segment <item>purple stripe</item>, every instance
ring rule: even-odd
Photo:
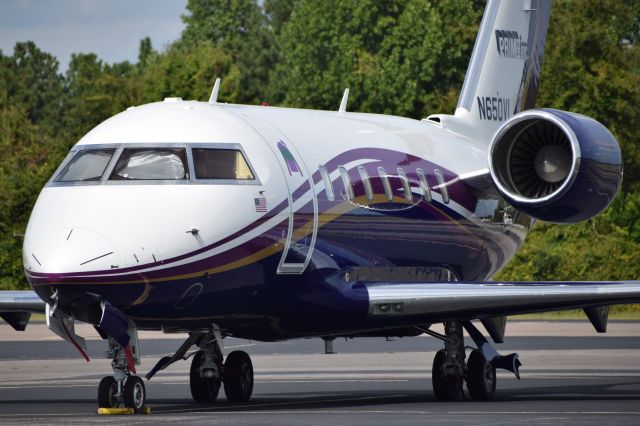
[[[394,196],[403,196],[402,183],[396,175],[398,165],[404,167],[413,187],[419,187],[419,182],[414,169],[421,168],[424,172],[431,187],[438,185],[433,172],[436,168],[442,172],[446,182],[452,180],[457,177],[453,172],[421,158],[401,152],[378,148],[360,148],[341,153],[329,161],[326,166],[330,173],[340,166],[359,159],[379,158],[376,162],[365,165],[376,193],[383,193],[381,182],[377,175],[377,167],[382,165],[390,176],[391,187],[395,190]],[[49,279],[54,276],[59,278],[82,277],[88,277],[98,274],[106,276],[139,271],[180,261],[218,247],[247,233],[264,223],[284,210],[288,205],[286,198],[267,214],[236,232],[214,243],[194,251],[161,261],[143,265],[138,265],[126,268],[52,275],[44,273],[28,273],[33,278],[44,278]],[[473,210],[476,201],[473,193],[460,181],[448,186],[450,198],[469,210]],[[349,172],[351,178],[356,184],[357,195],[364,195],[364,189],[356,168],[352,168]],[[310,189],[309,181],[305,180],[292,194],[292,200],[297,200]],[[317,170],[312,176],[313,182],[318,183],[322,179],[320,174]],[[310,202],[299,211],[308,213]],[[163,274],[175,268],[170,268],[155,272]],[[155,276],[154,272],[148,272],[145,276]],[[96,279],[104,281],[106,277],[100,277]],[[176,268],[181,270],[184,265]]]
[[[245,234],[263,224],[281,212],[284,208],[288,206],[288,200],[284,200],[273,209],[255,221],[236,232],[214,243],[194,251],[169,259],[143,265],[138,265],[126,268],[84,272],[78,272],[63,274],[66,276],[90,276],[98,274],[103,275],[110,275],[119,274],[125,272],[134,272],[158,266],[170,264],[207,251],[220,246]],[[49,274],[32,272],[31,276],[35,277],[42,276],[49,276]]]
[[[213,256],[183,265],[142,273],[136,273],[124,275],[100,277],[96,276],[88,277],[82,277],[72,274],[40,274],[36,277],[27,271],[27,273],[31,278],[29,282],[33,285],[60,284],[83,284],[102,283],[117,284],[128,283],[133,281],[165,279],[182,275],[204,273],[208,270],[229,264],[253,255],[277,242],[281,237],[281,231],[288,229],[288,218],[282,222],[259,236],[236,247]]]

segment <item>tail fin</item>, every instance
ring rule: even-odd
[[[449,122],[460,132],[480,139],[488,144],[498,127],[516,113],[534,107],[536,98],[552,0],[489,0],[486,6],[456,110],[453,120],[442,120],[444,127]]]

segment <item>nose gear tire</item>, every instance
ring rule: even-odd
[[[117,391],[117,384],[113,376],[106,376],[101,379],[98,388],[98,408],[116,408],[118,405],[118,401],[116,397]]]
[[[146,400],[146,390],[143,382],[141,378],[137,376],[131,376],[126,379],[124,385],[124,389],[123,389],[125,404],[126,407],[134,408],[136,410],[141,410],[145,406]]]

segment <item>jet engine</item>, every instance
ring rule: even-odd
[[[574,223],[590,219],[602,211],[613,201],[622,181],[622,160],[619,145],[611,133],[599,122],[583,115],[550,109],[526,110],[514,116],[500,127],[493,139],[489,151],[489,166],[493,183],[506,201],[516,208],[539,220],[560,223]]]

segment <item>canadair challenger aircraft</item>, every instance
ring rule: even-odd
[[[534,220],[571,224],[594,217],[612,202],[622,183],[622,160],[618,143],[602,124],[581,114],[534,108],[551,5],[548,0],[488,1],[455,114],[431,116],[421,121],[382,115],[346,112],[347,94],[337,112],[222,104],[217,102],[218,80],[208,103],[175,99],[130,108],[102,123],[80,139],[39,195],[26,231],[23,250],[24,271],[34,292],[0,292],[1,317],[23,331],[31,312],[45,312],[49,329],[71,343],[87,359],[84,340],[74,332],[75,320],[93,324],[107,343],[114,373],[98,383],[98,406],[142,408],[146,397],[144,382],[135,374],[140,358],[137,329],[189,335],[175,354],[162,358],[146,376],[147,380],[174,362],[191,356],[190,389],[195,401],[215,401],[222,385],[229,401],[248,401],[253,389],[253,367],[248,353],[237,351],[224,355],[223,339],[228,336],[265,341],[315,337],[414,336],[425,333],[445,342],[433,361],[433,391],[439,400],[461,400],[465,381],[471,399],[488,401],[495,393],[497,367],[518,373],[518,355],[499,355],[477,326],[481,326],[496,344],[503,341],[507,315],[582,307],[598,332],[605,332],[609,305],[640,301],[640,282],[493,282],[488,280],[516,254]],[[476,346],[467,357],[463,336],[465,328]],[[434,323],[444,323],[444,335],[429,329]]]

